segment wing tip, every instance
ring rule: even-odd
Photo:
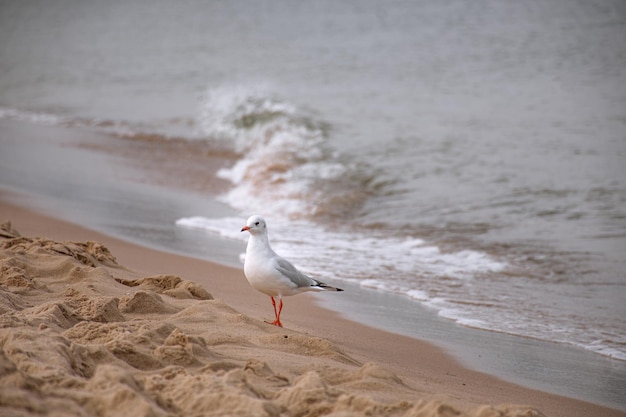
[[[331,286],[327,284],[321,282],[317,282],[314,286],[315,286],[327,291],[344,291],[343,289],[336,287]]]

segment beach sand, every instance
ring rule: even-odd
[[[263,323],[274,315],[268,298],[250,288],[241,270],[144,248],[7,203],[7,193],[0,193],[0,221],[11,221],[13,231],[6,224],[0,236],[0,347],[0,415],[25,416],[48,415],[103,416],[195,416],[231,415],[252,416],[348,416],[353,415],[390,416],[625,416],[623,412],[522,387],[465,368],[436,346],[348,321],[316,305],[314,298],[306,294],[286,299],[283,314],[285,329]]]

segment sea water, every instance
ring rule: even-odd
[[[429,307],[441,316],[466,326],[574,345],[620,361],[626,360],[626,9],[624,1],[354,1],[245,1],[241,2],[56,0],[0,3],[0,118],[36,124],[93,129],[129,139],[146,135],[206,142],[231,149],[235,157],[215,175],[228,182],[228,190],[207,190],[204,198],[224,203],[236,214],[218,218],[215,211],[189,213],[172,221],[181,231],[195,229],[236,241],[246,237],[239,232],[248,214],[261,214],[268,220],[273,247],[307,272],[326,279],[390,293]]]

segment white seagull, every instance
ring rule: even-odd
[[[302,273],[288,261],[281,257],[272,250],[268,238],[266,221],[258,215],[252,215],[240,232],[248,231],[250,235],[247,245],[244,267],[245,276],[252,287],[270,297],[274,308],[275,320],[267,323],[282,327],[280,316],[283,306],[282,297],[294,295],[307,291],[343,291],[342,289],[336,288],[314,279]],[[277,309],[274,297],[279,297],[279,305]]]

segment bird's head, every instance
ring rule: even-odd
[[[266,222],[262,217],[257,215],[252,215],[254,216],[249,217],[247,221],[245,226],[241,229],[241,232],[247,231],[253,235],[267,232],[266,231]]]

